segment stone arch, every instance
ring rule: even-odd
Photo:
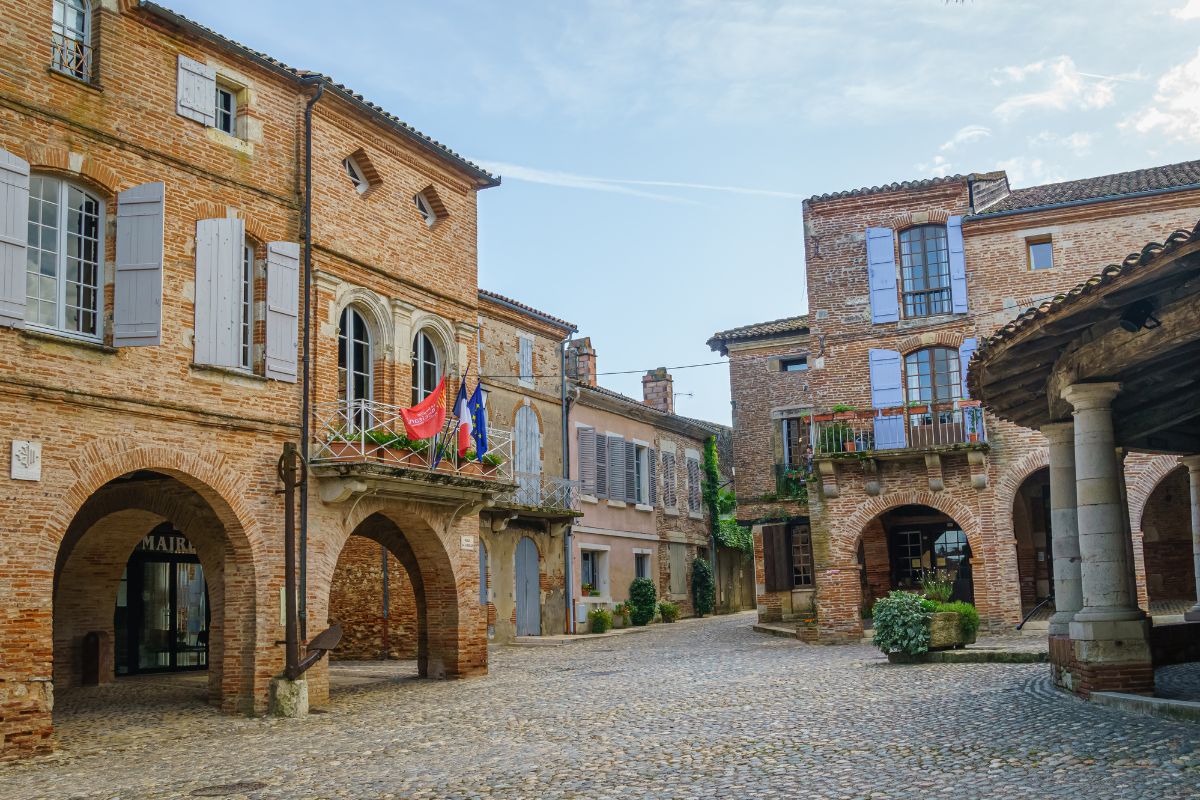
[[[924,212],[917,212],[907,211],[893,216],[887,225],[898,233],[905,229],[919,225],[932,224],[946,224],[950,215],[949,211],[942,209],[930,209]]]
[[[246,234],[262,243],[266,243],[280,237],[272,237],[267,226],[263,222],[237,207],[223,204],[208,200],[202,200],[195,204],[196,220],[205,219],[224,218],[239,219],[243,221]]]
[[[1136,537],[1141,534],[1146,504],[1155,490],[1166,477],[1183,466],[1177,456],[1154,456],[1148,463],[1144,469],[1140,471],[1133,485],[1127,487],[1127,499],[1131,529]]]
[[[902,339],[896,347],[903,357],[915,351],[931,347],[943,347],[959,349],[965,337],[961,331],[948,331],[944,330],[919,333]]]
[[[1179,475],[1183,476],[1183,493],[1186,503],[1190,498],[1186,476],[1187,468],[1176,456],[1156,456],[1145,459],[1140,465],[1132,484],[1127,485],[1127,497],[1139,606],[1152,613],[1156,610],[1151,604],[1167,599],[1180,599],[1176,595],[1186,595],[1188,599],[1195,599],[1195,578],[1191,560],[1187,557],[1191,552],[1190,508],[1184,507],[1180,526],[1186,535],[1179,537],[1183,552],[1168,552],[1164,560],[1162,531],[1157,523],[1163,522],[1157,518],[1165,508],[1161,505],[1152,505],[1151,501],[1165,489],[1165,485]],[[1126,459],[1126,475],[1130,474],[1130,459]],[[1174,579],[1163,577],[1174,572]],[[1173,582],[1177,591],[1169,591]],[[1179,584],[1187,584],[1181,593]],[[1150,514],[1152,507],[1156,512],[1154,516]]]
[[[430,336],[443,359],[443,374],[450,374],[456,372],[458,367],[458,361],[457,342],[453,326],[446,319],[428,312],[418,311],[412,316],[409,341],[404,343],[405,351],[411,355],[413,341],[418,333],[423,332]]]
[[[1000,524],[995,528],[1002,533],[1006,532],[1011,536],[1014,530],[1013,507],[1016,495],[1023,483],[1038,470],[1049,467],[1048,446],[1038,445],[1035,449],[1027,453],[1005,470],[998,480],[995,491],[995,503],[993,512]]]
[[[116,171],[91,155],[71,152],[66,146],[30,143],[25,148],[26,159],[33,171],[56,173],[88,185],[104,194],[106,200],[115,200],[121,181]]]
[[[340,323],[341,315],[347,306],[353,306],[364,318],[371,332],[373,344],[379,356],[388,361],[396,361],[395,340],[395,329],[392,319],[390,307],[386,299],[377,293],[363,287],[347,283],[340,283],[335,294],[335,307],[332,321],[335,328]]]
[[[944,513],[960,525],[969,542],[974,563],[981,563],[984,551],[982,527],[975,513],[963,502],[944,492],[931,492],[927,490],[906,490],[868,499],[836,527],[832,538],[831,561],[834,567],[856,564],[857,549],[866,525],[885,512],[906,505],[923,505]]]

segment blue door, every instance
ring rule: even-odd
[[[515,568],[516,635],[521,636],[533,636],[540,635],[540,600],[539,561],[537,547],[529,537],[521,537],[517,547],[515,557]]]

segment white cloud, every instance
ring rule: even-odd
[[[951,174],[952,165],[943,155],[937,154],[929,161],[916,164],[914,166],[917,171],[923,175],[931,177],[938,177]]]
[[[607,178],[534,168],[503,162],[479,160],[474,162],[492,172],[499,173],[502,177],[520,181],[571,188],[626,194],[671,202],[692,203],[696,201],[672,195],[643,191],[635,187],[651,187],[716,192],[796,200],[802,199],[806,196],[798,193],[750,187],[659,180]]]
[[[1017,156],[996,163],[996,169],[1004,170],[1008,176],[1010,184],[1015,188],[1026,186],[1061,182],[1067,179],[1061,174],[1057,165],[1050,165],[1041,158],[1033,158],[1022,156]]]
[[[1190,20],[1200,18],[1200,0],[1188,0],[1183,7],[1171,10],[1172,16],[1182,20]]]
[[[1041,86],[1033,91],[1015,94],[1005,99],[995,107],[994,113],[1004,121],[1011,120],[1030,110],[1091,110],[1103,108],[1113,104],[1115,97],[1115,83],[1140,79],[1135,75],[1099,75],[1080,71],[1070,56],[1063,55],[1052,59],[1035,62],[1022,66],[1011,66],[1000,69],[992,76],[993,85],[1001,86],[1010,83],[1022,83],[1040,81]]]
[[[972,124],[960,128],[951,138],[941,145],[940,151],[945,152],[949,151],[959,146],[991,136],[991,130],[983,125]]]
[[[1134,117],[1119,124],[1121,128],[1135,130],[1141,134],[1159,133],[1174,141],[1200,142],[1200,48],[1191,60],[1170,69],[1158,81],[1153,103],[1137,112]]]
[[[1045,147],[1062,148],[1070,151],[1074,156],[1081,157],[1086,156],[1091,152],[1091,148],[1097,137],[1094,133],[1082,132],[1075,132],[1064,135],[1048,131],[1042,131],[1037,134],[1029,137],[1028,142],[1031,147]]]

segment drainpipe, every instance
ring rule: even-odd
[[[567,393],[566,360],[566,352],[571,340],[570,335],[560,343],[560,396],[562,420],[562,450],[563,476],[565,480],[570,480],[570,469],[569,458],[570,448],[569,425],[569,407]],[[573,593],[572,578],[573,574],[572,555],[572,522],[568,521],[564,533],[564,579],[565,611],[567,618],[566,632],[570,634],[575,632],[575,626],[573,610]]]
[[[303,291],[302,394],[301,454],[306,465],[309,457],[311,404],[311,318],[312,280],[312,118],[313,108],[323,95],[325,84],[319,76],[312,76],[302,79],[303,83],[316,85],[316,92],[307,102],[305,108],[305,146],[304,209],[302,223],[302,234],[304,238]],[[307,639],[307,551],[308,529],[308,491],[309,483],[305,469],[299,496],[299,601],[298,609],[301,638]]]

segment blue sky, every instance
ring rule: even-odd
[[[480,284],[575,322],[597,348],[601,372],[716,361],[703,342],[718,329],[805,312],[801,199],[813,194],[927,176],[1004,168],[1018,187],[1197,158],[1200,139],[1200,0],[1076,1],[976,0],[861,0],[857,2],[759,2],[748,0],[602,0],[366,2],[163,0],[169,7],[294,66],[326,72],[443,143],[503,175],[503,186],[480,193]],[[728,423],[728,370],[719,366],[674,371],[678,412]],[[603,385],[640,397],[639,376],[602,377]]]

